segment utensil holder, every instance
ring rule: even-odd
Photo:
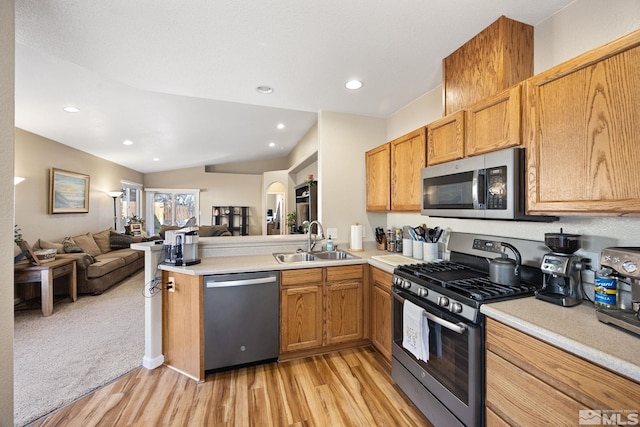
[[[422,259],[423,255],[423,242],[421,241],[412,240],[413,253],[413,257],[418,259]]]
[[[423,245],[423,260],[426,261],[430,261],[428,262],[434,261],[438,259],[438,243],[428,242],[424,242]]]
[[[403,255],[408,257],[412,257],[413,251],[412,239],[408,239],[404,238],[403,241]]]

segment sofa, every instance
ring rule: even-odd
[[[107,229],[95,234],[89,233],[65,238],[59,242],[53,242],[39,239],[34,246],[34,250],[43,249],[57,249],[56,258],[76,258],[77,278],[77,290],[79,294],[85,294],[98,295],[129,276],[144,268],[144,251],[130,249],[131,243],[143,241],[142,237],[120,234],[111,229]]]
[[[202,225],[198,226],[198,233],[199,237],[213,237],[232,236],[227,224],[220,225]],[[172,226],[162,225],[159,231],[159,235],[161,239],[165,239],[165,232],[169,230],[176,230],[187,227],[190,225],[178,226]]]

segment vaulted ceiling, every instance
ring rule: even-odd
[[[34,133],[144,173],[181,168],[284,157],[316,122],[318,111],[325,110],[385,118],[441,83],[441,60],[502,15],[536,26],[573,0],[334,0],[312,1],[289,0],[248,1],[226,0],[99,0],[65,1],[19,0],[16,4],[16,126]],[[345,83],[352,78],[365,83],[360,90],[345,89]],[[271,95],[257,92],[259,85],[273,88]],[[69,114],[62,109],[70,105],[80,110]],[[126,139],[134,144],[122,145]]]

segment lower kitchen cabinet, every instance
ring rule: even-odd
[[[311,354],[319,350],[326,351],[337,345],[342,347],[364,343],[364,269],[364,265],[350,265],[348,266],[287,270],[281,272],[281,332],[280,344],[281,358],[295,357],[302,355]]]
[[[391,363],[392,352],[391,298],[392,275],[378,268],[370,268],[371,297],[370,295],[371,303],[370,315],[371,323],[371,340],[372,344],[389,363]]]
[[[620,410],[621,421],[626,422],[624,410],[637,410],[640,399],[640,384],[512,328],[492,319],[486,319],[486,419],[488,426],[519,425],[578,425],[581,410],[595,410],[616,418]]]

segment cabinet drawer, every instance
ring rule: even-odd
[[[373,283],[377,286],[390,292],[392,287],[392,274],[386,272],[377,268],[371,268],[371,278]]]
[[[53,269],[53,276],[57,278],[58,277],[71,273],[74,267],[74,263],[72,263]]]
[[[361,279],[363,276],[363,265],[348,265],[350,266],[330,267],[327,268],[327,274],[326,281],[337,281],[353,279]]]
[[[514,329],[492,319],[487,319],[486,337],[486,345],[488,352],[493,352],[525,371],[582,403],[583,408],[588,407],[599,409],[605,409],[636,408],[640,399],[640,385],[630,380],[567,352]],[[488,382],[493,379],[487,375]]]
[[[307,283],[317,283],[322,282],[323,279],[322,268],[310,268],[306,269],[287,270],[281,272],[281,285],[286,286],[297,285]]]

